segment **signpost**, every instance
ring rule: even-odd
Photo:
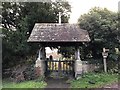
[[[104,66],[104,71],[107,72],[107,68],[106,59],[107,58],[109,49],[107,49],[103,48],[103,52],[102,53]]]

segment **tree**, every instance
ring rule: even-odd
[[[56,2],[52,3],[34,2],[19,3],[13,2],[3,2],[2,5],[2,24],[3,28],[2,30],[5,37],[3,37],[3,67],[10,66],[10,62],[13,66],[14,65],[20,61],[24,59],[28,56],[34,55],[35,54],[37,49],[39,48],[37,44],[29,44],[28,45],[27,40],[32,30],[35,23],[46,23],[57,22],[58,20],[58,12],[60,11],[63,13],[62,18],[62,22],[68,22],[69,15],[71,8],[68,2],[62,3]]]
[[[71,58],[75,53],[75,48],[71,47],[62,47],[58,48],[58,53],[61,53],[63,57],[67,58]]]
[[[110,53],[109,57],[111,57],[112,59],[113,55],[114,57],[113,52],[115,52],[115,47],[118,47],[118,41],[117,36],[118,38],[118,32],[120,32],[117,28],[118,22],[118,14],[114,12],[110,11],[105,8],[104,9],[97,7],[93,8],[88,12],[89,13],[83,15],[79,18],[78,22],[80,26],[80,28],[87,30],[88,30],[91,40],[90,44],[87,47],[88,50],[92,51],[92,55],[94,58],[101,57],[102,57],[101,55],[102,49],[103,47],[108,48],[110,49]]]

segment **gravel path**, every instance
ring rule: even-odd
[[[47,87],[45,88],[69,88],[70,86],[71,85],[65,82],[69,79],[63,78],[47,78],[46,83],[47,81]]]

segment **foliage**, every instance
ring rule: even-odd
[[[61,47],[58,49],[58,53],[60,53],[64,56],[63,57],[67,58],[71,58],[72,55],[73,57],[75,50],[73,47]]]
[[[99,88],[105,85],[110,84],[114,82],[117,82],[118,81],[118,77],[117,74],[113,74],[101,73],[86,73],[88,74],[84,74],[82,77],[77,80],[75,80],[71,81],[71,84],[72,88]]]
[[[45,76],[39,76],[41,77],[36,77],[38,78],[34,81],[38,82],[43,81],[45,80]]]
[[[27,43],[27,40],[32,30],[35,23],[52,23],[58,22],[58,12],[61,11],[63,15],[62,16],[62,22],[68,22],[70,11],[71,8],[68,2],[61,3],[59,2],[50,3],[36,2],[23,2],[19,3],[13,2],[2,2],[2,24],[3,28],[2,30],[5,37],[3,37],[3,68],[7,68],[13,66],[20,61],[25,59],[27,55],[28,56],[34,56],[36,53],[38,48],[39,48],[38,44],[31,43]]]
[[[36,82],[35,80],[27,81],[26,81],[19,83],[11,82],[7,80],[3,80],[3,89],[6,88],[44,88],[47,84],[43,81]]]
[[[107,61],[107,68],[109,73],[118,73],[119,70],[118,67],[119,69],[118,65],[118,61],[110,60],[112,61]]]
[[[78,24],[81,26],[79,27],[88,31],[91,39],[91,42],[89,43],[85,43],[80,47],[81,51],[81,57],[82,59],[93,58],[98,59],[102,58],[102,49],[103,47],[108,48],[110,49],[109,54],[109,59],[112,60],[116,60],[118,56],[117,54],[116,56],[115,48],[120,48],[119,42],[118,41],[120,40],[119,38],[120,34],[120,30],[118,28],[119,23],[118,22],[118,15],[120,15],[120,14],[119,14],[115,12],[110,11],[105,8],[104,9],[98,7],[92,8],[87,14],[81,15],[78,21]],[[68,54],[68,55],[73,54],[74,51],[72,50],[75,48],[68,48],[70,49],[66,48],[62,47],[61,49],[60,47],[60,52],[63,53],[67,54],[66,51],[70,53]],[[71,53],[69,52],[73,52]]]
[[[13,64],[17,63],[15,62],[19,62],[19,61],[27,56],[30,50],[30,47],[27,42],[26,30],[25,32],[26,28],[25,23],[22,22],[21,25],[24,26],[20,29],[17,29],[17,31],[8,31],[7,29],[3,28],[3,32],[5,35],[5,37],[3,39],[3,44],[2,42],[3,46],[3,66],[6,64],[10,63],[14,62]],[[8,65],[12,66],[10,64]],[[8,61],[9,59],[9,63]]]
[[[31,65],[27,67],[23,72],[25,80],[33,80],[37,78],[35,74],[35,69],[34,65]]]
[[[118,22],[118,14],[114,12],[112,12],[108,10],[105,8],[103,9],[98,7],[94,7],[96,8],[91,9],[88,13],[83,15],[79,18],[78,22],[80,26],[80,28],[84,29],[88,31],[91,39],[91,42],[88,44],[86,48],[84,48],[84,51],[90,51],[88,52],[89,54],[91,50],[92,51],[92,55],[94,58],[101,57],[102,57],[101,52],[102,52],[102,48],[105,47],[105,48],[109,48],[110,50],[109,54],[114,55],[112,54],[116,52],[113,50],[117,47],[118,49],[118,33],[120,33],[120,32],[117,28]]]

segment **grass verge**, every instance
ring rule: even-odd
[[[106,85],[106,84],[110,84],[114,82],[117,82],[118,80],[118,75],[117,74],[113,74],[101,73],[87,73],[89,74],[84,74],[82,77],[77,80],[72,80],[71,83],[71,88],[99,88]]]
[[[19,83],[11,82],[7,80],[3,80],[3,86],[2,84],[3,88],[43,88],[47,85],[46,82],[42,81],[38,81],[34,80],[21,82]]]

